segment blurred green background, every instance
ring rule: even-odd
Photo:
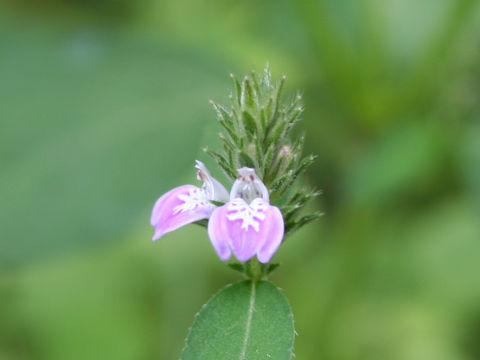
[[[286,292],[296,315],[296,358],[335,360],[480,360],[480,4],[474,0],[245,0],[157,1],[99,0],[3,1],[0,5],[0,360],[47,359],[177,359],[194,315],[213,292],[239,277],[218,260],[203,228],[191,225],[152,243],[149,216],[155,199],[174,186],[194,182],[194,159],[206,161],[214,175],[221,172],[200,150],[205,144],[215,148],[217,127],[208,99],[226,103],[230,89],[229,72],[241,75],[269,62],[275,76],[288,75],[286,92],[303,91],[307,109],[298,129],[307,133],[308,151],[320,156],[308,174],[309,182],[325,193],[313,207],[323,209],[325,217],[290,237],[275,257],[282,264],[271,279]]]

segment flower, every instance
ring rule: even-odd
[[[203,182],[202,189],[193,185],[184,185],[171,190],[159,198],[154,205],[151,217],[151,225],[155,227],[155,232],[152,240],[157,240],[165,234],[193,222],[208,218],[217,207],[209,201],[227,202],[229,198],[227,190],[223,186],[223,185],[211,176],[208,170],[202,162],[196,161],[197,178]]]
[[[229,196],[224,187],[210,175],[203,163],[197,161],[197,178],[203,182],[202,188],[191,185],[184,185],[176,188],[166,193],[157,200],[152,211],[151,223],[155,228],[154,240],[158,239],[165,234],[195,221],[209,218],[208,227],[208,234],[214,248],[221,260],[228,261],[233,253],[238,260],[243,262],[247,261],[256,255],[259,261],[267,264],[280,245],[284,234],[284,223],[282,214],[278,208],[269,204],[269,195],[268,190],[253,169],[245,167],[238,170],[238,179],[234,182]],[[210,201],[222,202],[226,204],[218,207]]]
[[[245,167],[238,170],[238,178],[234,183],[230,195],[230,201],[213,211],[208,224],[208,233],[213,246],[222,261],[230,259],[232,252],[238,260],[244,262],[256,255],[260,263],[268,263],[280,245],[284,234],[284,224],[282,214],[278,208],[269,204],[269,194],[265,186],[255,173],[254,169]]]

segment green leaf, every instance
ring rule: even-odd
[[[226,287],[211,298],[198,314],[187,338],[186,343],[181,359],[186,360],[192,359],[197,360],[222,360],[227,359],[244,360],[267,359],[286,360],[291,359],[294,340],[294,332],[293,315],[286,299],[276,286],[267,281],[254,282],[250,281],[243,281]]]

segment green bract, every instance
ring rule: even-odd
[[[217,119],[224,130],[220,135],[222,150],[216,151],[206,148],[206,152],[213,157],[228,177],[232,180],[236,179],[237,169],[243,167],[254,168],[257,174],[269,190],[271,202],[280,208],[284,218],[286,235],[320,216],[319,212],[306,215],[299,215],[301,210],[311,198],[318,196],[320,192],[309,189],[299,181],[299,177],[315,159],[314,155],[302,156],[304,136],[292,140],[290,136],[292,128],[299,120],[304,108],[299,93],[290,100],[285,100],[282,96],[282,91],[286,77],[282,77],[277,81],[273,81],[270,70],[267,66],[259,77],[254,70],[240,82],[232,75],[234,86],[234,92],[230,97],[231,101],[230,106],[224,106],[211,102],[217,114]]]

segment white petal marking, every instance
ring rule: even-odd
[[[260,222],[264,220],[266,216],[265,213],[268,207],[268,203],[267,203],[261,199],[256,199],[249,205],[242,199],[234,199],[228,203],[227,208],[227,216],[228,220],[233,221],[238,220],[242,220],[241,228],[247,231],[251,225],[257,233],[260,229]]]
[[[184,202],[183,203],[174,207],[173,211],[173,215],[187,211],[193,210],[198,207],[213,207],[213,205],[208,201],[206,192],[204,189],[197,188],[189,190],[188,194],[181,194],[177,197]]]

